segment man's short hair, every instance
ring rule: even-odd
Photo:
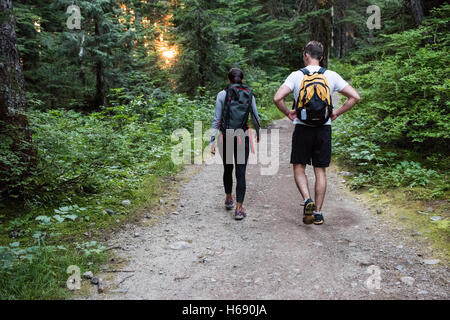
[[[319,60],[323,57],[323,50],[324,52],[323,46],[320,42],[316,41],[310,41],[304,48],[304,56],[307,52],[309,54],[311,58]]]

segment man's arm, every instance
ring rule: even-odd
[[[332,121],[336,120],[339,116],[351,109],[360,99],[360,97],[358,93],[352,86],[348,85],[346,85],[343,90],[339,92],[346,97],[347,97],[347,99],[341,107],[333,111],[333,113],[331,117]]]
[[[278,109],[284,114],[292,121],[296,118],[296,111],[294,110],[290,110],[287,108],[285,103],[285,99],[292,91],[288,86],[284,85],[282,85],[278,90],[276,94],[275,95],[273,100]]]

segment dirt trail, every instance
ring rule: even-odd
[[[197,166],[198,173],[180,187],[180,199],[177,210],[178,215],[166,214],[153,226],[130,226],[110,240],[110,246],[118,245],[128,249],[117,253],[128,260],[123,270],[135,270],[134,273],[117,273],[106,281],[106,294],[93,293],[90,299],[448,299],[448,269],[442,262],[436,265],[425,265],[422,260],[432,258],[426,247],[411,241],[412,237],[402,230],[391,226],[387,221],[364,208],[355,196],[346,192],[340,177],[332,166],[328,171],[328,189],[324,206],[325,225],[303,225],[301,218],[300,196],[295,185],[289,160],[291,137],[293,126],[286,120],[279,120],[271,128],[280,128],[280,166],[278,174],[271,176],[261,176],[258,165],[249,165],[247,183],[246,207],[249,216],[243,221],[233,221],[230,211],[226,211],[223,205],[224,195],[221,181],[222,169],[220,165]],[[369,290],[365,281],[371,276],[367,271],[369,265],[377,265],[381,271],[381,288]],[[399,279],[406,276],[413,277],[415,281],[411,286]],[[313,171],[309,169],[309,178],[313,178]],[[141,236],[133,237],[137,231]]]

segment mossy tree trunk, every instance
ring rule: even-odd
[[[29,173],[34,158],[34,153],[31,143],[31,134],[29,128],[28,120],[25,113],[27,105],[24,87],[24,78],[17,45],[12,0],[0,0],[0,196],[6,192],[9,194],[16,193],[20,195],[21,183],[22,179]]]

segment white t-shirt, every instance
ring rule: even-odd
[[[330,89],[331,94],[335,91],[342,91],[348,83],[337,73],[333,71],[326,70],[324,74],[328,82]],[[283,84],[290,88],[294,95],[295,100],[297,100],[299,95],[300,87],[304,75],[300,70],[291,73]],[[318,71],[322,67],[318,66],[307,66],[307,68],[310,73]],[[302,124],[307,125],[297,118],[294,119],[294,124]],[[331,118],[324,124],[327,125],[331,125]]]

